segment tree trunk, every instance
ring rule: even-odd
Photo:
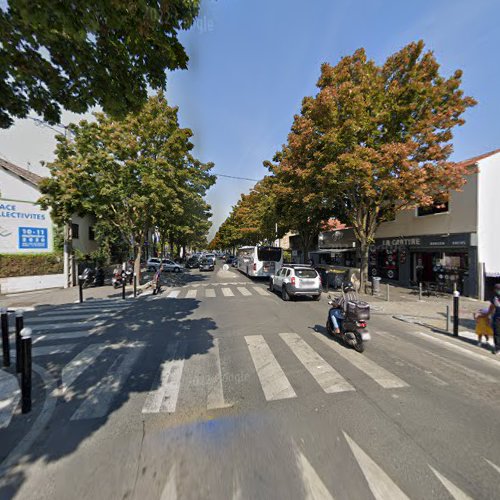
[[[364,290],[365,283],[369,278],[368,270],[369,250],[369,244],[366,237],[362,236],[359,241],[360,245],[360,255],[361,259],[360,274],[360,290]]]
[[[308,231],[299,231],[299,234],[301,242],[301,249],[303,253],[302,258],[302,263],[307,263],[307,262],[309,258],[308,254],[310,249],[311,243],[311,233]]]
[[[134,273],[137,277],[137,283],[140,284],[141,272],[141,262],[142,250],[142,246],[140,243],[135,245]]]

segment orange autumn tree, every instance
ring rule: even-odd
[[[429,205],[450,191],[460,189],[465,181],[466,169],[449,161],[452,150],[452,128],[464,124],[463,114],[466,109],[477,104],[473,98],[465,96],[460,88],[462,73],[459,69],[447,79],[439,74],[439,66],[432,51],[424,52],[424,43],[420,41],[408,45],[390,57],[381,66],[368,59],[364,49],[359,49],[352,56],[344,57],[335,67],[323,63],[318,84],[319,92],[315,97],[303,99],[301,127],[308,132],[311,142],[307,165],[312,193],[319,186],[337,218],[353,227],[361,252],[361,284],[367,278],[369,245],[373,243],[376,230],[380,223],[394,216],[394,212],[418,205]]]

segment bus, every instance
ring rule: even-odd
[[[277,273],[282,266],[283,262],[283,251],[281,247],[261,246],[246,246],[238,249],[237,254],[237,266],[240,271],[250,277],[268,277]]]

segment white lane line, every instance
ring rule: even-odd
[[[296,394],[282,369],[262,335],[245,336],[246,341],[265,396],[267,401],[297,397]]]
[[[387,389],[396,388],[408,387],[408,384],[382,367],[378,365],[363,355],[358,354],[354,351],[341,346],[336,342],[320,334],[315,336],[337,353],[371,378],[382,387]]]
[[[63,332],[52,334],[38,334],[33,336],[33,344],[37,344],[38,342],[47,341],[53,341],[73,339],[85,337],[89,336],[93,331],[79,331],[75,332]]]
[[[8,427],[21,396],[19,385],[16,377],[0,369],[0,429]]]
[[[62,344],[55,346],[34,346],[32,353],[32,356],[35,357],[58,354],[67,353],[71,352],[77,344]],[[15,350],[11,350],[11,357],[15,357]]]
[[[160,500],[177,500],[177,494],[176,475],[177,477],[176,470],[176,463],[171,468],[168,475],[166,483],[164,487],[161,495]]]
[[[334,393],[348,391],[353,391],[356,389],[350,384],[302,339],[296,333],[281,333],[280,336],[299,360],[314,378],[321,387],[327,393]]]
[[[346,432],[342,432],[366,479],[372,493],[377,500],[409,500],[408,498],[391,479],[350,437]]]
[[[472,498],[465,493],[444,476],[431,466],[429,465],[430,468],[452,497],[456,500],[472,500]]]
[[[214,409],[227,408],[233,405],[226,403],[223,392],[221,367],[219,345],[219,340],[214,338],[212,347],[206,355],[209,367],[209,371],[206,378],[207,384],[207,409],[209,410]]]
[[[38,315],[41,316],[65,316],[79,312],[85,313],[89,315],[95,315],[103,313],[110,314],[115,314],[126,308],[123,307],[117,308],[112,308],[106,307],[102,308],[92,306],[94,307],[84,308],[60,309],[59,310],[43,312]]]
[[[76,356],[66,365],[64,367],[62,371],[62,391],[66,392],[73,383],[86,369],[90,367],[92,362],[102,353],[105,348],[105,344],[93,344],[88,346]]]
[[[169,298],[177,298],[180,292],[179,290],[174,290],[170,292],[167,296]]]
[[[268,292],[264,289],[260,287],[255,286],[253,287],[252,287],[258,294],[264,296],[264,295],[268,295]]]
[[[115,396],[119,393],[123,385],[144,347],[144,343],[137,342],[126,346],[127,354],[118,354],[118,356],[109,369],[107,374],[93,387],[88,389],[84,401],[75,412],[72,416],[70,420],[79,420],[104,417],[107,414]]]
[[[195,289],[193,290],[188,290],[185,296],[185,298],[196,298],[197,294],[197,290]]]
[[[205,297],[209,297],[212,298],[216,296],[215,291],[215,289],[207,289],[209,288],[205,289]]]
[[[104,325],[107,322],[103,321],[86,321],[88,322],[75,323],[67,322],[54,324],[50,325],[44,324],[39,324],[35,322],[31,323],[26,323],[26,326],[29,326],[36,333],[39,331],[51,331],[55,330],[72,329],[86,329],[93,328]]]
[[[304,455],[298,448],[294,442],[294,448],[297,467],[299,469],[304,487],[305,495],[305,500],[333,500],[333,496],[332,496],[315,470]]]
[[[487,459],[488,458],[483,457],[484,460],[493,468],[500,474],[500,467],[498,466],[494,463]]]
[[[63,321],[67,319],[70,319],[74,321],[82,320],[89,321],[96,320],[104,315],[98,314],[87,315],[89,314],[82,315],[72,314],[65,313],[64,315],[54,315],[41,317],[37,317],[29,318],[25,317],[24,320],[27,324],[31,325],[32,321],[37,323],[48,323],[56,321]]]
[[[253,294],[246,288],[244,287],[237,287],[238,291],[244,296],[249,296]]]
[[[230,288],[222,288],[222,292],[225,297],[232,296],[234,296],[234,294],[231,290]]]
[[[161,411],[171,413],[175,413],[183,369],[186,346],[185,342],[175,341],[167,345],[165,356],[165,360],[159,368],[152,386],[154,388],[148,394],[141,413],[157,413]]]

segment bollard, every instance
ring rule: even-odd
[[[32,378],[32,338],[31,340],[32,330],[29,328],[23,328],[21,332],[22,362],[21,383],[22,405],[22,413],[28,413],[31,409]]]
[[[133,295],[135,299],[137,296],[137,276],[134,272],[133,281]]]
[[[3,367],[10,367],[10,353],[9,336],[8,313],[6,308],[2,308],[0,311],[1,315],[1,329],[2,339],[3,361]]]
[[[450,310],[449,305],[446,305],[446,331],[449,332],[450,316]]]
[[[125,299],[125,291],[126,283],[126,279],[127,278],[123,277],[122,282],[122,299]]]
[[[390,285],[388,284],[386,284],[387,293],[386,295],[386,299],[389,303],[390,299],[390,298],[389,294],[390,292],[389,288],[390,290]]]
[[[16,372],[21,373],[22,362],[21,355],[21,332],[24,326],[23,310],[17,310],[15,314],[16,318],[15,319],[15,328],[16,334],[15,332],[16,350]]]
[[[83,280],[80,276],[79,278],[79,302],[82,303],[83,301]]]
[[[419,300],[422,300],[422,284],[423,283],[419,282]]]
[[[453,336],[458,336],[459,316],[459,300],[460,292],[459,292],[455,290],[453,293]]]

